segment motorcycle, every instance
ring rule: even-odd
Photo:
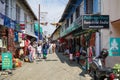
[[[90,67],[89,70],[90,68],[89,73],[94,79],[95,80],[106,80],[104,79],[110,80],[114,80],[115,78],[115,76],[113,72],[113,69],[109,67],[106,67],[103,63],[103,62],[108,55],[108,53],[107,49],[103,49],[98,57],[96,57],[92,58],[92,60],[90,64],[89,63]]]

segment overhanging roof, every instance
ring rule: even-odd
[[[74,12],[76,9],[80,4],[83,0],[69,0],[69,1],[64,11],[60,20],[58,21],[61,22],[65,20],[65,19],[70,17]]]
[[[119,26],[120,26],[120,19],[117,20],[113,21],[112,20],[111,24],[116,27]]]
[[[64,11],[60,20],[59,21],[59,22],[63,22],[66,18],[68,18],[73,14],[76,9],[81,3],[83,0],[69,0],[67,5]],[[53,32],[52,37],[56,31],[61,27],[59,25],[56,30]]]

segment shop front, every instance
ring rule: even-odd
[[[3,27],[5,26],[0,25],[0,54],[3,52],[7,51],[7,46],[8,48],[7,43],[8,38],[7,35],[8,35],[7,28]]]

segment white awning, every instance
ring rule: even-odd
[[[25,33],[27,35],[34,37],[34,38],[38,38],[35,34]]]

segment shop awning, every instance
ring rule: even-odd
[[[31,36],[35,38],[38,38],[36,35],[28,33],[24,33],[27,35]]]
[[[112,21],[111,24],[116,27],[120,27],[120,19],[114,21]]]

